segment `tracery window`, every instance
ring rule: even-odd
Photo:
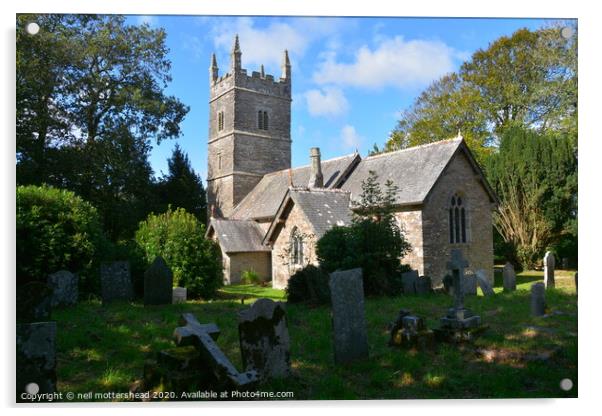
[[[449,222],[449,239],[451,244],[466,243],[467,241],[467,212],[463,196],[456,192],[451,198],[448,210]]]
[[[304,243],[303,238],[296,226],[291,233],[291,242],[290,240],[291,248],[291,264],[296,265],[303,265],[304,257]]]

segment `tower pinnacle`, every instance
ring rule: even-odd
[[[288,54],[288,50],[285,50],[284,52],[282,64],[282,78],[287,80],[290,81],[291,75],[291,66]]]
[[[213,82],[217,81],[219,74],[219,70],[217,64],[216,56],[214,52],[212,55],[211,64],[209,69],[210,75],[210,81],[214,81]]]
[[[238,34],[236,34],[232,50],[231,57],[231,65],[233,72],[238,72],[241,68],[241,57],[242,53],[240,47]]]

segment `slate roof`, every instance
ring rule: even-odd
[[[214,234],[225,253],[240,252],[270,251],[270,249],[262,244],[264,233],[259,224],[251,220],[229,220],[211,218],[206,235]]]
[[[351,193],[351,199],[355,202],[361,193],[361,184],[369,175],[369,171],[374,171],[378,176],[378,181],[383,188],[386,181],[390,179],[399,188],[396,197],[396,204],[403,205],[409,205],[422,204],[430,191],[456,152],[463,144],[463,140],[459,138],[451,139],[368,157],[362,160],[341,188]]]
[[[267,218],[273,218],[289,187],[289,169],[266,174],[247,196],[236,206],[229,218],[241,220]],[[325,188],[337,188],[360,159],[359,154],[354,153],[349,155],[327,160],[321,162]],[[293,186],[307,186],[310,174],[310,165],[291,169]]]
[[[287,205],[291,202],[301,209],[314,231],[315,237],[320,238],[327,231],[336,225],[340,226],[349,225],[351,221],[352,214],[350,208],[350,193],[337,189],[311,188],[312,189],[297,187],[299,188],[289,188],[282,201],[277,211],[275,220],[272,223],[263,242],[273,241],[273,234],[279,232],[279,225],[282,224],[278,221],[285,210]]]

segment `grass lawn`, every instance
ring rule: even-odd
[[[287,316],[291,342],[292,378],[259,387],[265,391],[293,391],[295,399],[386,399],[556,397],[577,397],[577,303],[572,272],[557,271],[556,289],[547,291],[547,303],[552,311],[559,311],[545,318],[530,317],[529,288],[533,281],[542,280],[542,272],[530,271],[518,275],[518,291],[509,294],[501,292],[501,274],[496,272],[496,297],[468,297],[464,304],[482,317],[482,321],[491,327],[475,342],[474,347],[495,351],[506,358],[491,361],[476,353],[473,349],[441,344],[429,351],[401,350],[388,347],[388,323],[394,320],[400,307],[426,318],[428,328],[438,327],[438,320],[452,303],[452,298],[441,293],[422,297],[403,296],[366,299],[366,308],[370,353],[369,360],[345,366],[334,366],[329,308],[287,304]],[[58,329],[58,389],[64,392],[127,392],[132,384],[142,377],[144,361],[160,350],[173,346],[172,333],[182,312],[193,312],[201,323],[215,322],[222,331],[217,343],[237,368],[241,369],[236,312],[260,296],[284,301],[283,291],[249,285],[223,287],[218,300],[146,308],[140,303],[124,303],[103,307],[96,301],[83,302],[74,307],[53,311]],[[553,350],[557,352],[548,360],[543,362],[522,359],[520,355],[529,354],[533,355]],[[570,378],[575,385],[568,393],[558,387],[563,378]]]

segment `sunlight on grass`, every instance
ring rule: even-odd
[[[429,373],[427,373],[424,377],[423,379],[425,383],[426,384],[430,387],[438,387],[442,384],[445,379],[445,376],[435,375],[433,375]]]
[[[233,295],[239,298],[269,298],[275,300],[285,300],[286,296],[285,291],[251,284],[238,284],[234,285],[223,286],[220,290],[220,292],[231,296]]]
[[[128,382],[128,378],[127,374],[120,369],[116,369],[112,367],[108,367],[103,374],[100,381],[101,385],[107,388],[113,388],[117,387],[121,385],[122,386]]]
[[[394,385],[397,387],[406,387],[414,384],[415,383],[415,379],[413,378],[412,374],[408,372],[404,372],[395,382]]]

